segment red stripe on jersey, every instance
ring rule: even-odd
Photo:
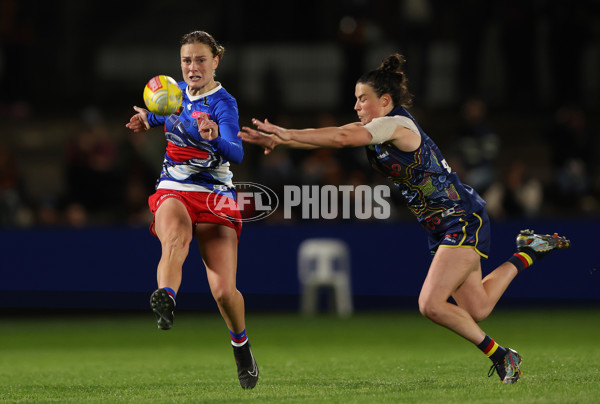
[[[174,144],[168,141],[166,151],[168,156],[174,161],[179,163],[195,158],[205,159],[209,157],[209,154],[205,151],[203,151],[191,146],[185,147],[181,147]]]

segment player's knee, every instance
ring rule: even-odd
[[[170,233],[163,235],[160,239],[163,250],[170,251],[186,251],[189,249],[189,245],[191,241],[191,236],[181,232],[170,232]]]
[[[213,288],[212,293],[214,299],[219,306],[229,306],[235,297],[236,292],[237,292],[235,288],[226,287],[226,286],[219,287]]]
[[[435,306],[431,305],[420,305],[419,308],[421,314],[425,317],[435,322],[437,322],[440,317],[440,312]]]
[[[419,310],[422,315],[427,318],[435,322],[438,322],[442,315],[441,305],[432,300],[421,297],[419,299]]]

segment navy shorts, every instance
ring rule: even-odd
[[[428,240],[431,253],[434,254],[440,246],[451,248],[474,248],[477,253],[483,258],[487,258],[490,250],[490,225],[489,218],[485,210],[470,214],[461,219],[454,225],[443,232],[430,234]]]

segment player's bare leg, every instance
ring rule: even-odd
[[[522,373],[519,368],[521,357],[516,351],[500,346],[479,327],[470,312],[460,305],[455,305],[447,301],[450,296],[455,295],[459,289],[459,299],[467,294],[467,290],[472,288],[477,291],[479,299],[488,302],[488,306],[494,303],[483,286],[481,275],[480,257],[474,249],[468,248],[457,248],[439,247],[430,267],[419,297],[419,307],[424,316],[437,323],[453,331],[471,342],[492,360],[492,368],[499,373],[502,383],[513,383],[517,381]],[[494,276],[488,285],[491,295],[496,296],[509,283],[509,279],[515,275],[509,275],[510,265],[500,269],[494,280]],[[487,310],[492,310],[487,307],[481,315],[486,314]],[[513,266],[512,270],[516,272]]]
[[[469,312],[476,322],[484,320],[491,312],[512,281],[525,265],[529,266],[534,260],[542,258],[551,251],[559,249],[565,249],[570,247],[570,241],[557,235],[538,235],[529,230],[523,230],[517,237],[517,249],[522,258],[512,258],[495,269],[482,280],[481,271],[471,273],[465,281],[452,295],[457,304]]]
[[[159,207],[155,215],[155,230],[161,243],[162,253],[157,272],[157,282],[159,287],[169,287],[177,291],[180,286],[182,277],[182,267],[189,252],[189,246],[193,236],[192,229],[192,223],[184,204],[179,200],[175,198],[169,198]]]
[[[150,303],[157,320],[158,329],[168,330],[172,327],[174,319],[175,296],[181,284],[182,274],[182,267],[189,251],[189,247],[192,237],[192,223],[184,204],[176,198],[169,198],[162,203],[155,215],[154,229],[161,243],[162,253],[157,270],[157,278],[158,288],[151,296]]]
[[[517,382],[522,374],[520,368],[522,357],[515,350],[498,345],[492,338],[485,334],[482,341],[478,343],[477,330],[483,333],[475,323],[485,319],[491,312],[516,275],[555,249],[565,249],[570,247],[570,241],[557,235],[539,235],[530,230],[523,230],[517,237],[517,253],[483,279],[481,271],[480,260],[476,253],[469,254],[467,249],[439,248],[433,261],[419,298],[420,311],[433,321],[450,329],[472,342],[490,358],[493,364],[487,376],[497,373],[502,383],[509,384]],[[451,304],[444,304],[441,299],[454,297],[458,310],[453,310]],[[466,312],[471,318],[472,322],[466,321],[460,316]],[[453,288],[456,284],[456,289],[447,295],[445,294]]]
[[[237,257],[237,234],[235,230],[229,227],[210,223],[198,223],[195,230],[202,257],[206,267],[208,279],[212,294],[230,331],[240,384],[243,388],[248,389],[254,388],[258,380],[259,371],[252,353],[249,341],[246,336],[244,299],[236,287]]]
[[[448,302],[448,298],[474,273],[481,274],[480,257],[473,248],[453,248],[439,247],[430,267],[419,297],[419,309],[423,315],[438,324],[450,329],[475,344],[479,344],[485,335],[468,311],[459,306]]]
[[[198,223],[195,228],[196,237],[204,263],[206,267],[208,280],[212,294],[227,325],[232,332],[240,333],[245,327],[244,301],[241,294],[236,288],[237,254],[237,235],[235,230],[226,226],[209,223]]]
[[[481,266],[477,271],[471,272],[467,278],[452,295],[457,304],[468,312],[475,321],[479,322],[488,317],[509,285],[518,273],[516,267],[509,262],[505,262],[489,274],[482,280]]]

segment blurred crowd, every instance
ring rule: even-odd
[[[59,144],[55,159],[45,163],[35,156],[29,157],[31,164],[22,164],[24,159],[4,144],[0,148],[0,227],[58,226],[79,227],[105,225],[147,225],[151,217],[147,208],[147,198],[152,191],[162,163],[163,144],[156,141],[159,137],[116,130],[102,118],[100,111],[87,110],[81,120],[66,129],[72,133],[67,133]],[[51,176],[51,184],[28,183],[27,179],[43,176],[43,171],[58,169],[58,176]],[[30,149],[23,154],[32,154]]]
[[[541,133],[529,134],[532,118],[524,119],[512,116],[506,123],[505,114],[492,120],[482,99],[471,98],[465,102],[458,113],[442,112],[428,112],[415,108],[414,113],[425,129],[440,145],[451,168],[484,197],[491,217],[496,220],[553,217],[600,217],[600,179],[598,131],[582,108],[571,104],[560,107],[536,125]],[[160,127],[139,135],[126,131],[121,122],[108,123],[101,116],[100,111],[91,110],[66,134],[55,159],[46,163],[28,164],[7,144],[0,144],[0,227],[65,226],[76,227],[114,225],[146,226],[151,220],[147,207],[147,198],[152,192],[162,164],[165,142]],[[245,145],[245,161],[240,165],[232,166],[235,182],[251,181],[270,187],[282,198],[285,185],[370,185],[389,184],[391,189],[392,220],[411,219],[399,193],[378,173],[371,169],[362,148],[341,150],[333,149],[306,150],[278,149],[266,156],[255,145]],[[320,113],[311,119],[280,115],[270,118],[277,123],[286,127],[315,126],[337,126],[345,122],[334,114]],[[27,178],[34,178],[58,167],[61,175],[53,184],[43,184],[37,187],[27,183]],[[524,133],[507,138],[496,126]],[[282,211],[267,218],[270,222],[283,220]],[[443,121],[441,133],[436,131],[440,126],[434,123],[439,120]],[[35,152],[29,159],[39,159],[40,152]]]
[[[374,68],[369,51],[381,42],[406,55],[409,85],[416,99],[411,111],[425,130],[437,142],[453,170],[486,199],[490,216],[496,220],[545,217],[600,217],[599,115],[600,103],[600,2],[593,0],[567,3],[554,0],[521,1],[357,0],[330,3],[314,1],[266,2],[260,7],[241,1],[233,1],[237,15],[229,9],[229,3],[217,4],[200,28],[196,17],[178,12],[177,38],[184,29],[205,29],[227,45],[241,46],[250,38],[259,44],[280,41],[296,43],[334,42],[342,50],[345,66],[340,79],[340,105],[330,110],[285,110],[276,98],[283,87],[271,76],[267,100],[259,105],[245,103],[235,68],[219,77],[240,103],[240,125],[248,125],[251,117],[269,117],[272,122],[289,127],[340,125],[356,119],[352,112],[354,83],[364,70]],[[146,202],[160,171],[165,144],[159,128],[145,134],[128,133],[123,125],[129,118],[129,97],[115,97],[113,86],[94,78],[94,49],[112,38],[94,31],[102,17],[112,17],[103,3],[93,1],[65,11],[44,3],[30,9],[28,1],[0,0],[0,229],[57,226],[79,227],[113,225],[146,226],[150,220]],[[279,149],[265,157],[256,146],[246,145],[244,163],[232,167],[235,181],[256,181],[281,193],[285,184],[387,185],[386,180],[369,168],[363,149],[307,151]],[[392,220],[412,220],[397,193],[392,188]],[[116,33],[143,27],[143,22],[118,17],[112,24]],[[289,14],[290,8],[312,19],[269,18],[263,9]],[[56,82],[80,82],[86,85],[59,87],[48,103],[48,76]],[[144,2],[142,13],[157,9],[167,14],[172,7],[157,1]],[[131,35],[112,35],[116,43],[141,40]],[[61,30],[51,29],[53,21],[67,22]],[[222,23],[215,17],[224,11],[231,17]],[[137,11],[135,1],[122,7]],[[278,213],[267,220],[283,221]]]
[[[415,107],[412,112],[425,130],[440,146],[452,170],[458,173],[462,181],[470,185],[484,197],[490,217],[497,221],[556,217],[567,218],[600,217],[600,166],[597,162],[600,155],[600,140],[598,129],[582,107],[572,104],[561,106],[550,113],[523,117],[511,112],[502,113],[494,118],[489,117],[487,104],[478,98],[470,98],[463,103],[459,111],[425,111]],[[264,157],[259,149],[247,144],[246,150],[252,160],[256,154],[255,179],[281,192],[286,184],[324,185],[328,184],[369,185],[389,184],[392,189],[392,220],[413,220],[399,193],[383,176],[371,169],[362,148],[345,150],[323,149],[312,151],[279,149]],[[320,114],[313,121],[314,126],[327,125],[339,125],[346,122],[327,114]],[[275,122],[284,126],[295,127],[288,117],[280,116]]]

